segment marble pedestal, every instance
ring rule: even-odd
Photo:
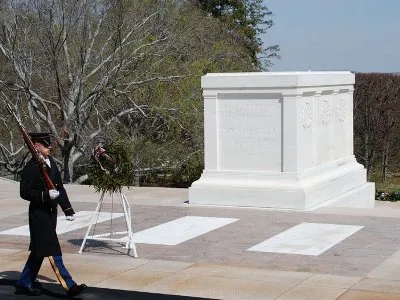
[[[202,77],[204,104],[205,168],[199,180],[195,181],[189,189],[189,203],[197,204],[264,207],[303,210],[326,205],[354,207],[374,207],[374,183],[366,183],[366,172],[362,165],[357,162],[353,154],[353,88],[355,77],[351,72],[272,72],[270,73],[240,73],[208,74]]]

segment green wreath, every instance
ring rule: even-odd
[[[122,188],[125,186],[129,187],[133,181],[133,174],[132,149],[126,141],[114,141],[104,146],[100,144],[94,148],[92,152],[91,163],[88,169],[88,175],[91,182],[97,192],[106,192],[110,193],[117,192],[121,192]]]

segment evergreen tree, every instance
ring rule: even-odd
[[[229,33],[235,37],[237,41],[245,47],[254,64],[257,68],[267,70],[272,64],[272,58],[279,58],[278,54],[280,49],[278,45],[274,45],[263,48],[263,44],[260,35],[265,34],[270,27],[274,24],[271,18],[272,12],[263,4],[263,0],[196,0],[202,9],[213,17],[218,18],[226,25]]]

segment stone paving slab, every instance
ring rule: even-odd
[[[348,290],[341,288],[324,286],[312,285],[306,285],[300,284],[302,285],[298,285],[289,291],[279,296],[279,299],[286,300],[294,300],[313,299],[330,300],[337,299]]]
[[[344,294],[340,297],[337,299],[342,300],[398,300],[400,299],[400,295],[396,294],[381,293],[371,292],[357,291],[353,290],[349,290]]]
[[[220,299],[400,299],[400,209],[397,203],[377,203],[376,209],[321,208],[315,211],[300,212],[284,210],[203,206],[193,206],[187,203],[187,189],[133,188],[124,192],[132,208],[133,231],[138,232],[186,216],[197,216],[239,219],[237,221],[173,246],[136,243],[139,258],[135,258],[117,243],[90,241],[82,254],[77,254],[87,228],[82,228],[59,235],[66,265],[77,281],[87,283],[96,291],[107,289],[157,294],[160,298],[166,294]],[[303,222],[363,226],[363,228],[319,255],[307,255],[246,251],[251,247]],[[16,280],[28,255],[29,237],[0,235],[0,280]],[[27,202],[18,197],[18,183],[0,180],[0,205],[8,209],[0,212],[0,232],[27,224]],[[67,189],[75,210],[80,211],[95,210],[99,197],[91,187],[68,185]],[[45,261],[38,280],[55,286],[56,280],[48,262]],[[113,220],[113,228],[124,228],[123,217]],[[109,224],[99,223],[95,229],[99,232],[108,230]],[[104,203],[103,211],[108,211],[117,204]],[[2,287],[0,283],[0,294],[3,300]]]

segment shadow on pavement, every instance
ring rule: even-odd
[[[186,299],[191,300],[205,300],[210,298],[203,298],[183,296],[152,293],[129,291],[104,288],[88,287],[83,294],[73,299],[80,300],[99,299],[104,300],[112,299],[125,300],[137,299],[144,300],[182,300]],[[23,300],[24,299],[68,299],[68,298],[62,288],[58,283],[40,283],[44,294],[34,297],[14,294],[16,280],[8,279],[0,279],[0,300],[7,300],[12,299],[14,300],[19,299]]]
[[[124,244],[124,243],[120,242],[116,242],[112,244],[108,242],[99,241],[93,240],[87,240],[83,249],[83,253],[87,252],[92,253],[98,253],[102,254],[106,253],[108,254],[125,255],[133,257],[132,251],[128,249],[123,248]],[[83,239],[69,239],[68,242],[73,245],[75,246],[79,246],[80,247],[83,241]]]

